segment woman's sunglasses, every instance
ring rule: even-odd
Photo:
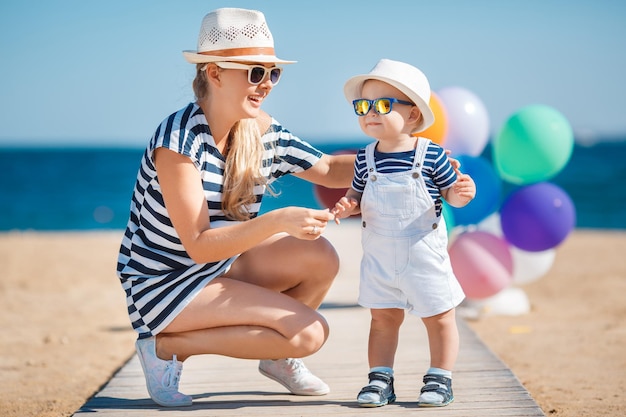
[[[369,113],[370,109],[373,108],[378,114],[383,115],[390,113],[392,109],[393,103],[396,103],[406,105],[415,105],[411,102],[392,98],[383,97],[372,100],[364,99],[363,98],[354,100],[353,101],[354,110],[357,116],[364,116]]]
[[[267,68],[261,65],[252,65],[230,62],[218,62],[214,63],[220,68],[229,69],[248,69],[248,82],[253,85],[258,85],[262,83],[267,73],[269,73],[269,78],[273,85],[278,84],[282,73],[282,68],[276,66],[269,68]]]

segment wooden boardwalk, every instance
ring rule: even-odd
[[[305,359],[306,366],[330,385],[331,393],[325,396],[311,397],[290,395],[281,385],[263,376],[257,371],[258,361],[242,360],[212,355],[193,357],[185,362],[180,385],[181,391],[193,397],[194,406],[176,409],[159,407],[149,399],[138,358],[134,355],[100,391],[83,405],[74,415],[133,416],[142,417],[165,413],[169,416],[251,416],[256,415],[279,416],[319,416],[410,415],[447,417],[496,416],[545,416],[542,411],[516,377],[480,340],[463,320],[459,319],[461,350],[453,376],[455,402],[445,408],[417,408],[416,401],[422,384],[421,379],[428,366],[428,346],[425,330],[419,318],[408,315],[402,327],[395,368],[397,402],[381,408],[360,408],[355,401],[358,392],[367,382],[367,340],[369,328],[369,312],[355,304],[358,281],[358,258],[346,244],[337,246],[342,257],[341,249],[348,252],[350,261],[343,264],[339,275],[321,310],[331,326],[331,334],[327,343],[318,353]]]

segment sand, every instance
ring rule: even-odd
[[[123,294],[114,272],[121,231],[106,232],[58,233],[13,232],[0,234],[0,327],[4,329],[0,342],[0,415],[5,417],[48,416],[70,416],[79,408],[133,355],[135,334],[129,327]],[[579,417],[626,415],[626,256],[626,232],[590,231],[576,230],[558,247],[554,264],[544,277],[522,287],[531,301],[531,312],[517,316],[497,316],[486,314],[470,322],[471,326],[493,351],[508,364],[547,415]],[[342,234],[345,238],[333,242],[339,245],[353,244],[358,228]]]

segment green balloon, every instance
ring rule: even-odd
[[[446,224],[447,230],[447,235],[450,236],[452,229],[457,226],[454,219],[454,215],[450,206],[442,199],[442,214],[444,218]]]
[[[560,113],[547,105],[532,105],[520,109],[509,118],[495,139],[493,145],[493,157],[495,168],[503,180],[515,184],[529,184],[548,180],[560,172],[569,160],[573,151],[574,141],[573,132],[568,120]]]

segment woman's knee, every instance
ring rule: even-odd
[[[293,356],[298,357],[303,357],[308,356],[318,351],[325,343],[329,335],[329,326],[326,320],[319,313],[315,313],[315,317],[311,320],[309,324],[299,330],[291,339],[291,343],[293,344],[294,352]]]
[[[321,237],[310,243],[314,246],[309,250],[305,251],[306,257],[306,270],[309,271],[314,272],[318,278],[325,278],[332,282],[339,270],[339,266],[340,262],[339,257],[334,247],[327,239]]]

